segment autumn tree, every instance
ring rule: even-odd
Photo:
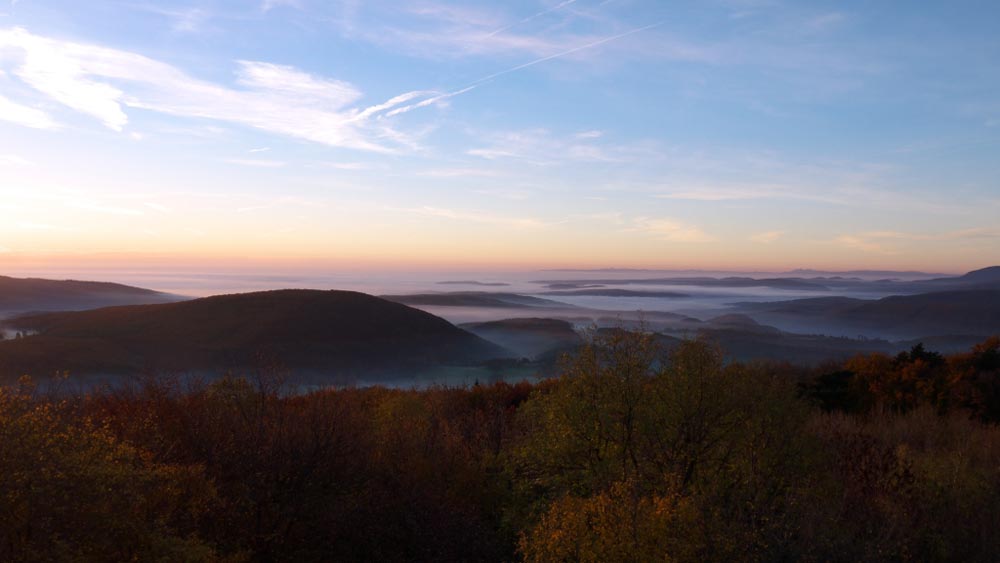
[[[158,464],[145,452],[115,438],[107,429],[86,419],[64,418],[64,404],[34,400],[29,387],[0,388],[0,561],[40,560],[127,561],[141,560],[209,561],[214,559],[214,550],[196,534],[197,525],[214,499],[214,490],[199,466]]]

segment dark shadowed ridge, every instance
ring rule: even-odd
[[[0,342],[0,371],[8,374],[29,371],[42,374],[57,370],[88,373],[131,373],[142,369],[184,371],[234,369],[255,365],[261,356],[276,364],[293,370],[332,371],[371,375],[383,371],[451,364],[464,364],[509,355],[505,350],[426,312],[361,293],[347,291],[279,290],[273,291],[217,296],[170,304],[115,307],[79,312],[38,314],[9,320],[9,327],[38,333],[21,339]]]
[[[996,283],[1000,282],[1000,266],[993,266],[971,271],[957,278],[957,280],[970,283]]]
[[[574,349],[583,343],[582,339],[569,321],[547,318],[515,318],[495,321],[462,324],[462,328],[515,352],[521,356],[534,359],[545,355]]]
[[[908,339],[932,336],[957,335],[989,336],[1000,333],[1000,289],[970,289],[954,291],[940,291],[902,296],[892,296],[876,300],[864,300],[839,297],[793,300],[769,303],[739,304],[740,308],[759,321],[779,324],[783,321],[806,322],[821,332],[831,330],[894,339]]]
[[[183,297],[141,288],[114,283],[70,280],[55,280],[32,278],[17,278],[0,276],[0,314],[36,311],[53,311],[80,310],[119,305],[130,305],[177,302],[184,299]]]

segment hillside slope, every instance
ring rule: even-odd
[[[177,302],[182,297],[146,289],[113,283],[70,280],[56,280],[33,278],[17,278],[0,276],[0,315],[23,312],[81,310],[110,306]]]
[[[841,334],[902,339],[949,335],[971,335],[988,336],[1000,333],[1000,290],[988,289],[931,292],[912,295],[887,297],[876,300],[866,300],[842,298],[803,299],[768,303],[739,304],[740,309],[759,321],[778,326],[783,329],[826,334]]]
[[[466,363],[507,355],[503,349],[428,313],[361,293],[343,291],[283,290],[218,296],[171,304],[114,307],[80,312],[39,314],[8,320],[7,327],[34,333],[22,339],[0,342],[0,373],[47,373],[57,369],[88,373],[129,373],[144,369],[182,371],[237,369],[258,364],[261,359],[298,371],[328,371],[373,374],[390,370],[417,368],[443,364]]]
[[[535,359],[544,355],[574,350],[583,343],[583,339],[574,329],[572,324],[564,320],[545,318],[515,318],[496,321],[462,324],[462,328],[491,341],[501,345],[523,357]]]

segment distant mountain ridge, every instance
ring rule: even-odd
[[[4,314],[40,311],[80,310],[109,306],[164,303],[181,301],[184,297],[116,283],[70,280],[55,280],[35,278],[19,278],[0,276],[0,314]]]
[[[112,307],[88,311],[40,314],[14,318],[5,323],[8,327],[37,334],[20,339],[0,342],[0,372],[46,374],[58,369],[74,372],[124,374],[142,370],[187,371],[237,369],[252,366],[261,357],[289,369],[344,373],[377,373],[397,369],[414,369],[433,365],[470,363],[511,355],[505,350],[428,313],[362,293],[344,291],[280,290],[217,296],[169,304]]]
[[[461,291],[457,292],[425,293],[402,295],[382,295],[381,297],[388,300],[409,305],[416,305],[450,307],[516,308],[533,307],[562,308],[575,308],[572,305],[557,301],[513,293],[498,292]]]
[[[817,291],[829,291],[830,289],[826,284],[819,281],[799,278],[754,278],[742,276],[712,277],[702,276],[682,277],[638,278],[625,278],[621,279],[607,278],[599,278],[564,280],[552,279],[536,280],[532,283],[542,284],[550,287],[555,284],[598,285],[605,286],[646,285],[690,286],[705,287],[740,288],[766,287],[778,289]]]
[[[943,282],[980,284],[985,283],[991,284],[996,283],[1000,283],[1000,266],[992,266],[968,272],[963,275],[955,277],[946,277],[929,280],[931,282],[939,283]]]
[[[906,339],[950,335],[971,335],[988,336],[1000,333],[1000,289],[968,289],[930,292],[913,295],[892,296],[874,300],[833,297],[790,300],[766,303],[746,303],[736,304],[737,309],[750,315],[758,321],[776,325],[785,330],[805,331],[812,327],[814,332],[826,334],[845,334],[896,339]]]
[[[785,275],[794,276],[812,276],[827,277],[832,276],[849,277],[868,277],[891,278],[897,277],[918,278],[941,278],[948,277],[947,274],[908,270],[906,271],[884,270],[857,270],[835,271],[810,269],[801,268],[784,272]]]
[[[533,359],[572,350],[584,343],[582,338],[568,321],[548,318],[514,318],[494,321],[475,323],[467,323],[460,326],[472,333],[499,344],[521,356]]]

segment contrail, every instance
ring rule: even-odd
[[[644,31],[663,25],[666,21],[661,21],[656,23],[637,28],[612,36],[600,39],[593,42],[530,61],[483,77],[472,82],[460,89],[435,96],[416,103],[396,108],[384,114],[385,118],[405,113],[418,108],[427,106],[440,100],[460,95],[474,89],[480,85],[501,76],[511,73],[548,61],[602,45]],[[412,92],[394,98],[385,104],[381,104],[368,109],[383,110],[415,96],[419,92]],[[366,110],[364,113],[366,118],[371,112]]]
[[[541,63],[595,47],[650,29],[663,25],[666,21],[661,21],[656,23],[633,29],[629,31],[616,35],[604,38],[593,42],[544,57],[492,74],[472,82],[469,86],[475,86],[503,75],[536,65]]]
[[[439,95],[423,100],[419,102],[394,109],[386,113],[384,117],[389,117],[408,112],[414,109],[427,106],[437,102],[440,100],[445,99],[459,95],[475,88],[476,86],[472,85],[465,88],[455,91]]]
[[[484,36],[485,39],[506,31],[512,28],[531,21],[535,19],[558,10],[568,5],[575,3],[578,0],[565,0],[551,8],[542,11],[511,24],[498,29]]]

